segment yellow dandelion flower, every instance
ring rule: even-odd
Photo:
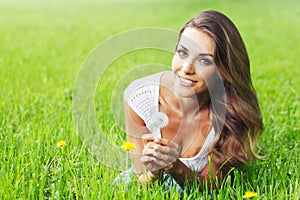
[[[134,144],[130,142],[124,142],[121,146],[122,149],[130,151],[130,150],[134,150],[135,148],[135,144]]]
[[[62,148],[66,146],[67,146],[66,142],[62,140],[61,140],[57,142],[56,147],[58,148]]]
[[[256,193],[252,191],[246,191],[244,195],[243,194],[242,198],[250,198],[257,197],[257,193]]]

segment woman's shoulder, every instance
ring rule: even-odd
[[[159,86],[161,83],[161,77],[163,77],[166,72],[164,71],[165,72],[160,72],[146,76],[139,78],[131,82],[127,87],[124,92],[124,96],[127,100],[129,96],[137,92],[138,91],[143,92],[142,90],[148,91],[157,90],[155,89],[160,87]]]
[[[153,123],[152,120],[151,115],[153,111],[157,111],[158,109],[158,104],[160,87],[160,83],[161,77],[164,72],[159,72],[161,73],[158,73],[147,76],[137,79],[129,84],[129,85],[124,92],[124,99],[125,101],[132,110],[142,119],[143,119],[146,125],[149,130],[152,130]]]

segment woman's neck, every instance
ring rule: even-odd
[[[205,96],[201,95],[198,95],[194,97],[183,98],[179,98],[179,105],[182,115],[182,117],[194,118],[194,117],[199,115],[202,110],[206,110],[209,108],[210,102],[209,95],[208,97],[205,93]]]

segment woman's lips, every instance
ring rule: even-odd
[[[193,81],[193,80],[186,78],[182,76],[178,75],[179,80],[181,85],[188,87],[190,87],[196,84],[197,82],[198,81]]]

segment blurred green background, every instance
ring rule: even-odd
[[[265,159],[254,164],[252,168],[238,174],[233,187],[226,185],[217,192],[212,192],[212,196],[218,199],[240,199],[246,190],[257,191],[260,199],[297,199],[299,195],[299,143],[300,139],[299,114],[299,86],[300,20],[300,2],[295,0],[264,0],[230,0],[226,1],[208,0],[191,0],[187,1],[171,0],[162,1],[156,0],[99,0],[62,0],[27,0],[0,0],[0,7],[0,180],[0,199],[7,199],[115,199],[166,198],[164,192],[158,185],[148,191],[138,190],[138,186],[126,192],[116,189],[111,189],[110,184],[119,172],[106,166],[94,159],[82,145],[72,121],[72,93],[76,77],[82,64],[92,50],[103,41],[116,34],[136,28],[147,27],[160,27],[178,31],[190,19],[203,10],[214,9],[222,12],[232,19],[240,31],[247,47],[251,62],[252,79],[261,105],[265,126],[260,142]],[[112,143],[118,145],[125,141],[125,133],[118,129],[111,131],[111,126],[115,123],[111,114],[111,97],[115,81],[122,75],[122,71],[110,70],[107,74],[107,85],[98,88],[95,100],[99,126],[106,132],[110,132],[107,136]],[[112,69],[118,69],[155,62],[170,67],[172,55],[155,50],[142,50],[125,56],[111,64]],[[199,194],[195,188],[185,199],[206,198],[209,193]],[[63,139],[68,145],[64,148],[57,148],[56,143]],[[178,198],[175,193],[169,197]]]

